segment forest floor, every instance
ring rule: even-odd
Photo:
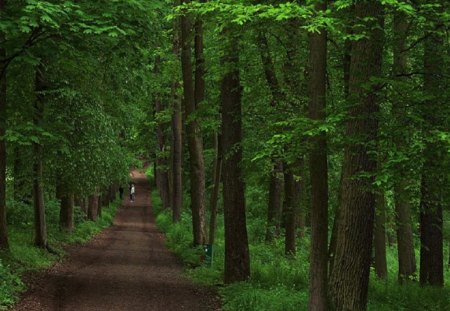
[[[97,236],[86,245],[68,248],[68,259],[33,277],[28,290],[13,310],[17,311],[54,310],[75,310],[79,311],[102,310],[140,311],[151,310],[220,310],[220,303],[214,291],[194,284],[183,275],[183,264],[166,248],[164,238],[155,225],[151,207],[150,187],[145,175],[137,171],[132,171],[133,179],[136,185],[136,201],[131,203],[126,196],[112,226]]]

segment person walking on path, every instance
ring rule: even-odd
[[[130,201],[133,202],[134,202],[135,198],[135,185],[132,183],[130,187]]]

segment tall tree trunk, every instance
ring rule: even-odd
[[[74,229],[74,218],[73,213],[75,202],[73,194],[68,194],[63,185],[62,179],[60,176],[57,181],[56,190],[56,195],[60,202],[60,230],[70,232]]]
[[[42,142],[35,142],[33,145],[34,154],[33,175],[33,193],[35,221],[35,242],[36,246],[44,248],[48,247],[44,200],[43,177],[43,149]],[[46,91],[47,87],[44,75],[44,66],[40,64],[36,70],[36,78],[35,82],[36,98],[34,104],[33,122],[36,127],[41,128],[44,111],[44,92]]]
[[[424,128],[424,135],[429,138],[425,143],[424,155],[424,164],[422,171],[420,213],[420,232],[421,236],[420,263],[420,285],[443,286],[444,281],[443,276],[443,211],[447,174],[444,164],[446,159],[447,150],[442,142],[431,142],[432,130],[445,130],[445,106],[448,105],[441,96],[445,87],[443,74],[444,62],[444,34],[440,32],[443,25],[436,24],[435,28],[426,33],[426,38],[424,44],[424,91],[427,96],[432,96],[433,98],[425,102],[423,110]],[[428,3],[436,3],[434,0]]]
[[[284,214],[285,224],[285,254],[289,256],[296,256],[296,243],[297,215],[296,211],[299,209],[294,205],[295,201],[294,199],[295,193],[295,185],[294,174],[292,165],[288,165],[285,163],[283,164],[284,172],[284,180],[285,198],[283,210]]]
[[[174,223],[181,221],[182,199],[183,192],[182,185],[182,123],[181,104],[181,100],[178,95],[179,83],[176,77],[172,85],[173,114],[172,117],[172,170],[171,195],[172,217]],[[177,24],[173,27],[175,28],[173,42],[173,51],[175,55],[180,56],[180,47],[178,29]]]
[[[375,271],[378,278],[383,280],[387,279],[388,272],[387,271],[386,248],[386,206],[384,190],[379,188],[379,193],[377,194],[376,201],[375,225],[374,236],[375,262]]]
[[[225,283],[229,283],[248,280],[250,274],[250,262],[246,221],[245,201],[244,190],[245,187],[241,169],[242,155],[242,115],[241,107],[242,91],[240,83],[239,64],[239,41],[229,29],[223,36],[226,41],[227,39],[223,62],[225,73],[221,82],[222,131],[223,181],[224,218],[225,224],[225,264],[224,279]]]
[[[378,110],[377,91],[379,86],[374,84],[372,79],[381,76],[381,71],[383,44],[383,9],[381,3],[377,0],[368,0],[355,3],[355,18],[363,24],[357,28],[357,32],[364,31],[367,36],[363,39],[353,42],[349,89],[349,97],[350,109],[347,123],[346,136],[350,141],[345,148],[343,168],[342,201],[338,229],[335,258],[330,280],[329,295],[332,308],[338,311],[350,310],[359,311],[366,310],[373,235],[375,204],[375,196],[372,188],[377,160],[373,155],[376,149],[370,146],[376,146],[378,123],[376,117]]]
[[[211,213],[210,217],[209,240],[209,244],[214,244],[215,239],[215,235],[217,224],[218,202],[220,188],[220,184],[222,173],[222,169],[221,140],[220,135],[216,132],[215,143],[215,150],[216,156],[214,162],[214,167],[213,190],[210,201],[210,207]]]
[[[159,192],[162,202],[164,209],[170,208],[170,191],[169,187],[168,160],[166,153],[167,148],[166,143],[166,137],[163,124],[162,125],[159,121],[157,125],[157,130],[158,152],[156,156],[156,163],[155,176],[157,176],[157,183]],[[157,94],[155,100],[155,111],[158,116],[163,110],[162,108],[161,95]],[[159,75],[161,74],[161,60],[159,56],[155,59],[155,73]]]
[[[203,90],[197,90],[193,89],[199,87],[204,89],[204,86],[198,85],[194,86],[192,65],[191,58],[191,43],[190,38],[192,34],[192,25],[189,17],[185,15],[181,17],[181,56],[184,96],[183,102],[184,106],[190,165],[190,173],[191,185],[190,189],[191,195],[191,202],[194,245],[201,245],[205,243],[206,239],[205,214],[205,171],[203,155],[203,142],[199,123],[195,118],[196,106],[203,98]],[[198,78],[196,67],[196,80],[202,80],[202,77]],[[196,42],[201,41],[196,34]],[[183,0],[182,3],[188,3],[188,0]]]
[[[90,195],[88,199],[88,205],[87,212],[88,220],[95,221],[97,220],[98,214],[98,196],[97,192],[95,193]]]
[[[323,311],[327,310],[327,285],[328,257],[328,165],[327,140],[326,133],[324,131],[311,139],[312,147],[309,159],[311,187],[311,246],[310,265],[309,310],[313,311]],[[325,29],[321,29],[319,33],[310,33],[309,38],[309,115],[312,120],[320,122],[325,122],[326,118],[326,88],[327,48],[327,33]],[[314,7],[320,11],[325,11],[327,7],[326,1],[318,1]]]
[[[0,62],[0,73],[4,73],[0,77],[0,249],[8,249],[9,245],[8,240],[6,216],[6,143],[4,137],[6,129],[7,112],[6,107],[7,103],[6,94],[6,70]],[[0,47],[0,59],[6,58],[6,50]],[[6,0],[0,0],[0,12],[3,11],[6,5]],[[4,36],[0,31],[0,42]]]
[[[280,160],[275,160],[273,165],[274,167],[270,175],[269,190],[269,199],[268,203],[266,236],[265,237],[266,242],[271,242],[276,235],[279,235],[280,227],[281,214],[283,207],[283,191],[284,187],[283,168],[283,164]]]
[[[337,204],[334,209],[334,216],[333,223],[328,252],[329,256],[329,274],[331,274],[333,267],[335,251],[336,251],[336,243],[338,231],[338,225],[340,210],[342,194],[342,190],[343,170],[341,170],[337,196]],[[342,70],[343,72],[343,86],[344,96],[347,101],[349,94],[350,70],[351,63],[352,45],[352,40],[346,39],[344,43],[344,49],[342,58],[343,64]],[[350,20],[353,20],[354,14],[354,6],[352,5],[346,10],[346,14]],[[352,29],[353,23],[349,22],[346,28],[346,34],[349,35],[354,34]]]
[[[397,241],[398,257],[399,273],[398,277],[400,282],[407,280],[416,273],[416,264],[412,226],[410,196],[408,189],[411,184],[410,180],[412,177],[407,174],[408,169],[401,167],[398,179],[394,186],[394,197],[397,233]],[[408,72],[406,45],[407,47],[408,25],[407,15],[402,12],[396,12],[394,16],[393,30],[394,34],[394,44],[393,51],[394,55],[393,70],[394,78],[400,82],[404,81],[407,77],[401,77]],[[395,96],[393,99],[393,110],[395,118],[402,128],[411,129],[408,125],[408,121],[404,118],[404,111],[402,101]],[[398,150],[402,150],[409,146],[403,135],[396,134],[394,138],[394,142]]]
[[[275,236],[279,234],[281,212],[283,208],[283,190],[284,186],[283,175],[283,164],[281,160],[273,157],[272,162],[272,170],[269,177],[268,211],[267,212],[266,236],[265,238],[266,242],[271,242]],[[285,97],[280,87],[280,84],[276,75],[275,67],[270,53],[270,49],[268,41],[264,33],[260,32],[258,35],[258,42],[261,59],[267,83],[271,92],[271,107],[275,109],[279,101],[284,101]]]

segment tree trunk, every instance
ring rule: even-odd
[[[90,195],[88,199],[88,208],[87,210],[88,220],[95,221],[97,220],[98,214],[98,194],[96,193],[91,195]]]
[[[284,186],[283,173],[283,163],[279,160],[275,160],[273,165],[273,169],[270,176],[269,193],[268,207],[267,218],[267,224],[265,240],[267,242],[271,242],[275,236],[279,235],[280,229],[280,225],[281,214],[283,207],[283,190]]]
[[[283,207],[283,190],[284,186],[283,175],[283,165],[282,161],[274,157],[272,160],[273,164],[271,173],[269,179],[269,190],[266,233],[265,242],[271,242],[276,235],[279,235],[280,227],[280,220]],[[270,49],[268,41],[264,33],[260,32],[258,35],[258,40],[259,50],[266,80],[271,93],[271,107],[274,109],[279,101],[283,101],[285,96],[281,89],[276,73],[274,64],[270,53]]]
[[[322,132],[311,139],[312,147],[309,159],[311,187],[311,245],[310,264],[309,311],[323,311],[327,310],[327,287],[328,255],[328,165],[327,140],[326,133]],[[325,29],[321,29],[319,33],[314,32],[309,35],[309,115],[311,119],[320,122],[325,122],[326,118],[326,82],[327,54],[327,33]],[[326,1],[316,2],[315,8],[321,11],[325,11],[327,7]]]
[[[166,137],[163,125],[158,121],[157,128],[157,137],[158,145],[159,149],[156,155],[156,161],[155,176],[157,176],[157,183],[159,192],[164,209],[170,209],[170,191],[169,187],[168,160],[166,153],[167,147]],[[163,110],[162,108],[161,95],[157,94],[155,100],[155,111],[158,116]],[[161,75],[161,60],[159,56],[155,59],[155,73]]]
[[[33,145],[34,154],[33,175],[33,194],[35,221],[35,245],[42,248],[47,248],[48,244],[47,237],[47,233],[45,213],[43,179],[43,149],[42,142],[34,142]],[[47,87],[43,72],[44,68],[40,64],[36,70],[36,78],[35,82],[36,92],[36,99],[34,103],[34,108],[33,119],[34,125],[38,128],[42,127],[42,122],[44,111],[44,92],[46,91]]]
[[[376,201],[375,225],[374,236],[375,262],[375,271],[378,278],[381,279],[386,280],[388,274],[387,270],[386,249],[386,207],[384,191],[383,189],[379,189],[379,193],[377,194]]]
[[[223,35],[224,39],[227,40],[224,54],[223,65],[225,72],[221,82],[222,131],[223,181],[224,218],[225,224],[225,264],[224,279],[225,283],[244,281],[250,277],[250,262],[246,221],[245,201],[244,190],[244,182],[241,170],[242,154],[242,122],[241,107],[242,91],[240,83],[239,64],[239,40],[235,38],[233,33],[228,30]]]
[[[71,193],[71,195],[67,195],[63,196],[61,200],[60,217],[60,228],[65,231],[71,232],[74,228],[74,217],[73,213],[74,207],[74,197]]]
[[[394,197],[397,233],[397,243],[399,272],[398,277],[400,283],[408,279],[416,273],[416,264],[413,235],[411,216],[410,195],[408,189],[411,183],[407,168],[399,167],[398,180],[394,186]],[[408,72],[407,57],[407,52],[408,22],[406,14],[397,11],[394,16],[393,30],[394,34],[394,44],[393,51],[394,55],[393,70],[394,78],[399,82],[403,81],[407,78],[400,76]],[[395,96],[393,99],[393,110],[395,118],[402,128],[411,129],[408,123],[404,116],[404,110],[402,106],[402,100]],[[403,135],[395,135],[394,140],[397,149],[401,150],[408,148],[408,144]]]
[[[181,221],[182,199],[182,133],[182,124],[181,105],[181,101],[178,95],[179,83],[177,77],[172,85],[173,108],[172,123],[172,181],[171,194],[172,218],[174,223]],[[176,24],[175,26],[173,48],[174,54],[178,56],[180,51],[179,41],[179,37]]]
[[[444,66],[444,34],[440,32],[443,25],[437,24],[435,28],[426,33],[426,38],[424,44],[424,94],[434,97],[426,101],[423,108],[424,130],[424,136],[430,138],[425,142],[424,157],[424,164],[422,169],[420,215],[420,232],[421,236],[420,263],[420,285],[443,286],[444,281],[443,274],[443,210],[447,176],[448,172],[444,165],[447,153],[447,149],[442,142],[431,141],[432,131],[444,129],[446,120],[445,107],[446,103],[441,94],[445,88],[445,80],[443,74]]]
[[[329,297],[333,310],[350,310],[359,311],[366,310],[373,235],[375,207],[375,197],[372,187],[377,166],[377,160],[374,156],[378,129],[378,122],[376,118],[378,110],[377,93],[379,86],[374,84],[372,79],[381,76],[381,69],[383,46],[383,8],[379,0],[368,0],[355,3],[355,19],[363,22],[357,32],[364,30],[367,37],[353,42],[349,87],[349,97],[350,109],[347,123],[346,136],[349,141],[345,148],[343,169],[342,199],[333,269],[330,278]],[[368,146],[367,142],[373,143]]]
[[[221,140],[220,136],[216,132],[215,142],[215,146],[216,156],[214,162],[214,181],[213,190],[210,201],[210,207],[211,213],[210,217],[209,240],[209,244],[213,245],[215,241],[215,235],[217,224],[218,202],[222,172]]]
[[[0,65],[0,73],[5,73],[0,75],[0,249],[8,249],[9,245],[8,240],[6,216],[6,143],[3,138],[5,134],[7,117],[6,112],[7,101],[6,94],[6,69],[3,68],[3,65]],[[0,47],[0,59],[6,58],[6,50]],[[4,10],[6,4],[6,0],[0,0],[0,12]],[[0,40],[1,42],[4,34],[0,32]]]
[[[294,175],[292,165],[288,165],[285,163],[283,164],[284,172],[284,180],[285,198],[283,210],[284,214],[285,224],[285,254],[288,256],[296,256],[296,231],[297,225],[296,216],[296,207],[294,206],[295,186]]]
[[[98,191],[97,193],[99,194],[97,198],[98,202],[97,203],[97,217],[101,218],[102,217],[103,203],[104,194]]]
[[[74,218],[73,214],[75,202],[74,195],[72,194],[68,194],[64,187],[62,183],[61,177],[58,177],[56,188],[56,195],[60,202],[60,230],[70,232],[74,230]]]
[[[203,155],[203,143],[200,126],[194,116],[196,111],[196,106],[203,98],[203,94],[202,90],[196,92],[194,88],[193,74],[191,58],[191,45],[190,38],[192,34],[192,25],[188,16],[181,16],[181,57],[183,81],[184,97],[183,101],[185,116],[190,165],[190,183],[193,235],[193,243],[195,246],[204,244],[206,240],[205,211],[205,171]],[[196,69],[196,80],[203,80],[197,77],[197,67]],[[201,41],[196,34],[196,42]],[[195,88],[199,87],[202,88],[202,85],[195,85]],[[191,1],[183,0],[182,2],[187,3]]]

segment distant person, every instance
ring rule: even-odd
[[[120,186],[119,189],[119,194],[121,201],[123,198],[124,189],[123,186]]]
[[[135,185],[133,184],[131,184],[130,191],[130,201],[133,202],[134,202],[135,198]]]

